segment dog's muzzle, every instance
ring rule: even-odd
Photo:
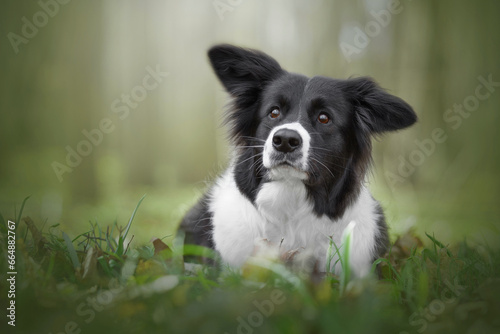
[[[272,171],[279,169],[282,167],[289,168],[291,167],[300,173],[305,173],[307,170],[307,165],[310,138],[309,134],[300,123],[288,123],[274,128],[269,135],[264,146],[263,159],[264,166]]]

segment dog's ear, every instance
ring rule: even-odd
[[[372,133],[376,134],[388,131],[399,130],[410,126],[417,121],[417,117],[411,106],[401,99],[388,93],[377,85],[372,78],[364,77],[359,78],[344,80],[344,86],[345,92],[350,100],[354,105],[357,119],[362,127]]]
[[[266,84],[273,80],[285,72],[280,66],[276,60],[262,52],[256,50],[246,49],[225,44],[213,46],[208,52],[208,56],[216,74],[228,92],[235,97],[249,96],[258,94]]]

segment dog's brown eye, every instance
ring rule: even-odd
[[[318,117],[318,121],[323,124],[327,124],[330,120],[330,119],[327,114],[321,113]]]
[[[277,108],[273,108],[271,112],[270,113],[270,117],[273,118],[278,118],[276,117],[280,116],[280,110]]]

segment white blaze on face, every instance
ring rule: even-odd
[[[272,161],[272,154],[276,151],[273,145],[273,138],[276,132],[282,129],[287,129],[296,131],[301,137],[302,141],[302,146],[299,148],[301,152],[301,158],[296,163],[296,167],[303,171],[307,171],[311,137],[308,132],[299,122],[294,122],[281,125],[273,128],[268,137],[264,146],[263,159],[263,165],[269,169],[274,167],[274,161]]]

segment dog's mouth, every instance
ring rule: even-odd
[[[279,163],[274,167],[288,167],[298,169],[298,168],[291,163],[287,161],[283,161]]]
[[[268,175],[271,180],[298,179],[303,180],[308,179],[308,174],[306,170],[294,163],[287,160],[283,160],[281,161],[275,161],[269,169],[268,167]]]
[[[305,171],[304,165],[301,152],[285,153],[277,152],[273,152],[269,154],[267,162],[265,164],[268,169],[279,168],[291,168],[295,169],[299,171]]]
[[[295,163],[286,160],[275,163],[274,166],[271,168],[285,168],[296,169],[294,170],[305,172],[304,170]]]
[[[298,150],[291,152],[283,153],[285,152],[280,152],[272,148],[268,149],[264,149],[263,156],[264,154],[264,166],[269,169],[286,167],[284,168],[292,168],[304,172],[306,171],[306,163],[304,157],[304,153],[302,150]]]

